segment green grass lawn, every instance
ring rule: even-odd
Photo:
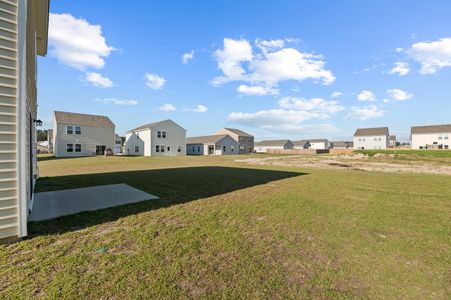
[[[258,166],[235,163],[236,156],[223,157],[190,157],[158,158],[136,157],[101,157],[58,159],[41,157],[37,191],[45,191],[123,182],[162,198],[157,200],[70,216],[51,221],[29,224],[30,237],[18,243],[0,246],[0,298],[102,299],[177,298],[239,298],[243,299],[332,298],[448,299],[451,291],[451,176],[280,167]]]
[[[374,156],[376,154],[390,154],[407,155],[413,157],[442,157],[451,158],[451,150],[355,150],[354,152],[358,153],[362,153],[370,156]]]

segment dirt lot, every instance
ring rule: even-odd
[[[451,175],[451,158],[431,158],[421,159],[407,155],[379,154],[372,156],[356,153],[357,154],[337,155],[302,155],[282,156],[241,159],[236,161],[252,164],[264,165],[323,168],[344,168],[357,170],[370,171],[395,172],[427,173],[434,174]]]

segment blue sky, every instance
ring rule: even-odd
[[[53,111],[58,110],[107,115],[112,119],[119,134],[145,123],[170,118],[186,128],[189,136],[211,134],[221,127],[239,127],[255,135],[257,139],[323,137],[331,139],[349,139],[357,127],[389,126],[391,133],[406,141],[411,125],[451,123],[451,1],[180,1],[79,1],[51,0],[48,56],[39,59],[38,72],[39,117],[49,126]]]

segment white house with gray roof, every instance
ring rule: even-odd
[[[233,139],[230,135],[211,135],[209,136],[205,136],[191,137],[187,138],[186,143],[186,155],[228,155],[239,154],[239,145],[237,141]]]
[[[239,154],[253,153],[254,151],[254,136],[251,135],[239,129],[231,128],[222,128],[216,132],[215,135],[230,135],[234,140],[238,142],[239,146]]]
[[[435,125],[419,126],[415,126],[411,127],[411,149],[431,149],[444,150],[451,149],[451,124],[444,124],[442,125]]]
[[[175,156],[186,155],[186,129],[185,129],[173,121],[168,119],[140,126],[129,131],[126,135],[126,140],[124,146],[124,154],[130,155],[153,156]]]
[[[329,149],[329,141],[326,139],[308,139],[309,142],[311,146],[310,149]]]
[[[267,150],[276,150],[293,149],[294,147],[293,143],[289,140],[262,140],[264,141],[255,142],[254,146],[255,152],[260,153],[265,153],[269,151]]]
[[[94,115],[59,111],[55,111],[53,121],[53,152],[56,157],[73,157],[84,156],[103,155],[107,149],[114,150],[115,142],[115,126],[111,120],[105,116]]]
[[[298,140],[296,141],[292,141],[294,150],[295,149],[311,149],[311,145],[309,141],[310,140]]]
[[[354,135],[353,141],[353,145],[354,149],[361,149],[359,150],[368,149],[370,150],[375,149],[384,149],[388,148],[389,144],[389,131],[388,127],[378,127],[376,128],[361,128],[357,129]]]

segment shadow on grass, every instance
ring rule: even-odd
[[[75,175],[40,178],[37,183],[36,192],[52,191],[66,189],[111,184],[124,183],[159,197],[161,199],[145,201],[138,203],[120,206],[89,212],[85,212],[52,220],[29,223],[29,237],[45,234],[62,233],[80,229],[94,225],[112,221],[124,217],[142,212],[184,203],[195,200],[223,194],[250,187],[297,176],[306,175],[306,173],[257,169],[208,166],[209,167],[193,167],[106,173]]]

